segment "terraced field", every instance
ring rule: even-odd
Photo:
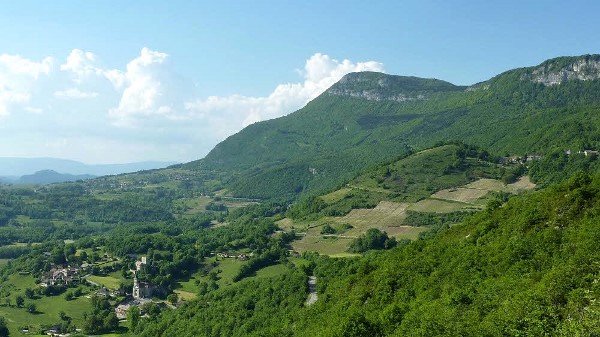
[[[346,251],[351,240],[366,232],[370,228],[377,228],[399,239],[416,239],[421,232],[426,231],[428,227],[415,227],[404,223],[407,210],[421,212],[449,213],[459,211],[474,211],[483,210],[492,192],[499,192],[518,193],[525,190],[533,189],[535,185],[531,183],[528,177],[524,177],[513,184],[505,185],[501,181],[492,179],[480,179],[463,186],[441,190],[415,203],[403,203],[388,201],[382,201],[373,209],[353,209],[346,215],[342,217],[325,217],[309,223],[295,223],[288,218],[279,221],[278,225],[285,230],[294,229],[299,232],[300,239],[293,242],[293,249],[300,252],[307,251],[315,251],[325,255],[338,256]],[[334,201],[344,197],[351,189],[346,187],[322,197],[324,201]],[[326,223],[337,229],[350,225],[349,229],[333,234],[321,235],[321,230]]]
[[[362,225],[367,225],[370,227],[381,227],[397,225],[401,224],[406,215],[405,212],[410,205],[409,203],[399,203],[387,201],[381,201],[374,209],[355,209],[341,219],[342,221],[347,222],[358,227],[362,227]]]

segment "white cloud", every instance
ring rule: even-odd
[[[3,72],[19,75],[24,75],[36,79],[42,74],[48,75],[52,69],[54,60],[50,57],[46,57],[40,62],[35,62],[17,55],[0,54],[0,71],[4,70]]]
[[[136,119],[152,116],[157,116],[166,118],[175,117],[173,109],[170,105],[172,97],[169,97],[169,93],[178,88],[173,88],[167,87],[164,82],[165,76],[169,76],[167,68],[163,66],[168,56],[167,54],[151,50],[147,48],[142,48],[140,56],[128,63],[127,70],[123,75],[122,82],[125,86],[118,107],[110,110],[109,114],[116,126],[136,126]]]
[[[96,55],[90,52],[86,52],[79,49],[73,49],[67,58],[66,62],[60,66],[60,70],[73,73],[77,77],[75,81],[79,81],[85,77],[94,74],[98,75],[102,74],[102,70],[95,66],[97,59]]]
[[[349,60],[337,60],[320,53],[312,55],[305,63],[297,82],[276,85],[272,91],[263,96],[247,96],[239,94],[227,96],[201,96],[192,81],[174,72],[168,54],[143,47],[138,55],[119,70],[103,66],[99,56],[89,51],[74,49],[60,63],[49,57],[37,62],[15,55],[0,54],[0,127],[10,132],[0,133],[0,155],[51,156],[71,158],[91,162],[117,162],[156,159],[185,161],[199,158],[220,141],[250,124],[288,114],[300,108],[320,94],[346,74],[357,71],[384,71],[383,64],[376,62],[353,62]]]
[[[9,115],[13,106],[29,102],[34,84],[42,75],[46,76],[50,74],[52,70],[54,61],[52,58],[48,57],[39,62],[32,61],[17,55],[0,54],[0,117],[5,117]]]
[[[82,91],[77,88],[70,88],[68,89],[54,92],[54,96],[60,99],[78,99],[93,98],[98,96],[99,94],[96,92],[88,92]]]

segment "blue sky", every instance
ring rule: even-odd
[[[600,40],[599,5],[590,1],[325,1],[1,1],[0,6],[0,155],[29,157],[50,156],[80,160],[89,163],[107,163],[153,160],[189,161],[203,157],[215,144],[250,123],[287,114],[299,108],[349,71],[373,70],[396,74],[438,78],[457,84],[473,84],[515,67],[535,65],[551,57],[599,52]]]

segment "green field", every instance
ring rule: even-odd
[[[352,189],[353,188],[346,187],[348,188],[343,188],[330,193],[325,195],[321,196],[321,199],[327,203],[330,204],[338,201],[344,198]]]
[[[293,242],[292,245],[295,251],[301,252],[310,251],[315,251],[321,254],[326,255],[336,255],[345,252],[348,248],[351,239],[343,238],[331,237],[327,237],[319,235],[315,235],[313,236],[305,236],[301,239]]]
[[[410,206],[408,209],[409,210],[420,212],[424,212],[447,213],[454,212],[474,207],[469,204],[455,201],[439,199],[428,198],[420,201]]]
[[[218,274],[219,279],[216,283],[221,287],[233,284],[233,279],[241,267],[246,262],[227,258],[229,259],[220,259],[217,261],[218,265],[215,269],[220,271]],[[196,283],[198,281],[208,282],[209,280],[208,276],[201,276],[201,272],[197,272],[188,279],[177,283],[178,287],[173,291],[178,294],[179,298],[185,301],[191,300],[197,297],[199,289]],[[263,278],[276,276],[284,273],[288,267],[282,264],[276,264],[278,265],[269,266],[257,271],[256,276],[250,277]],[[206,260],[209,263],[216,262],[214,257]],[[304,259],[296,259],[298,263],[306,262]]]
[[[282,264],[278,264],[270,266],[261,269],[256,272],[256,278],[264,278],[276,276],[280,275],[284,273],[288,270],[288,267]]]
[[[72,318],[76,326],[80,327],[83,322],[83,313],[91,310],[91,304],[89,299],[84,296],[67,301],[63,295],[53,296],[36,296],[32,299],[25,298],[24,291],[27,287],[34,289],[38,287],[35,283],[35,279],[29,275],[20,275],[16,274],[11,276],[4,284],[5,289],[10,290],[10,295],[8,299],[10,302],[10,306],[6,306],[6,300],[2,301],[2,306],[0,306],[0,316],[6,318],[11,335],[15,336],[21,334],[19,328],[25,326],[31,326],[34,330],[38,328],[42,325],[50,325],[60,323],[59,312],[63,311]],[[37,311],[34,313],[28,313],[25,308],[17,308],[15,299],[18,294],[25,299],[25,306],[29,303],[35,304]]]
[[[173,292],[177,294],[180,300],[187,301],[192,300],[197,297],[197,293],[193,292],[191,292],[179,289],[177,289]]]
[[[91,275],[86,277],[88,280],[98,284],[109,289],[114,290],[118,289],[120,286],[121,281],[123,280],[112,276],[101,276]]]
[[[193,214],[203,212],[207,211],[205,207],[213,200],[211,197],[206,196],[202,196],[200,197],[188,199],[184,199],[179,201],[177,201],[182,203],[187,209],[186,214]]]
[[[432,198],[439,199],[443,199],[451,201],[455,201],[465,203],[476,203],[484,197],[491,191],[483,189],[465,188],[453,188],[451,189],[445,189],[437,192],[432,195]]]

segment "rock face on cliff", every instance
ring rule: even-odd
[[[359,98],[372,101],[389,101],[404,102],[421,100],[425,100],[432,94],[438,92],[461,91],[464,87],[454,85],[448,82],[435,79],[426,79],[414,77],[386,75],[386,74],[371,72],[362,72],[358,73],[351,73],[345,76],[325,93],[330,96],[339,96]]]
[[[531,80],[531,81],[541,83],[547,86],[558,85],[567,81],[576,80],[586,81],[591,80],[600,79],[600,55],[587,55],[578,57],[565,57],[549,60],[534,68],[531,73],[524,75],[522,79]]]

